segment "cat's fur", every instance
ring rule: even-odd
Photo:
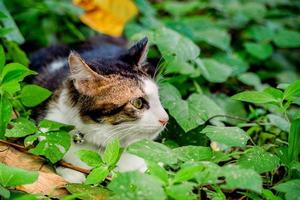
[[[64,157],[64,160],[77,166],[89,168],[86,164],[81,161],[75,154],[79,149],[89,149],[98,151],[114,138],[119,138],[123,148],[136,141],[144,138],[153,139],[163,130],[168,120],[168,116],[160,102],[158,92],[158,88],[153,79],[155,68],[146,63],[147,43],[147,37],[141,40],[128,50],[124,46],[124,41],[107,38],[96,38],[96,39],[70,47],[66,46],[58,46],[42,50],[33,56],[31,63],[32,69],[39,69],[39,75],[31,82],[38,84],[51,90],[54,94],[51,99],[46,102],[36,110],[33,113],[37,119],[45,118],[51,120],[67,124],[74,125],[76,129],[71,134],[79,132],[84,135],[84,142],[79,144],[72,142],[71,148]],[[145,171],[146,167],[145,162],[139,157],[126,153],[124,153],[117,165],[118,170],[122,171],[135,170]],[[69,182],[83,182],[86,177],[82,174],[70,169],[60,167],[56,170]]]

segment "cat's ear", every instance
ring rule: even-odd
[[[149,38],[145,37],[139,41],[131,47],[128,51],[127,56],[126,54],[126,59],[128,62],[136,67],[138,67],[142,65],[146,60],[148,51],[148,39]]]
[[[95,90],[91,90],[91,86],[93,83],[97,83],[97,86],[101,85],[105,85],[107,83],[107,79],[103,76],[99,74],[92,70],[80,56],[79,54],[75,52],[71,52],[68,59],[70,70],[71,75],[70,77],[73,81],[73,83],[76,89],[81,93],[87,95],[92,95],[94,91]]]
[[[96,79],[102,76],[98,74],[91,69],[80,56],[79,54],[73,51],[72,51],[69,56],[68,59],[69,66],[70,68],[71,78],[75,80],[87,80]]]

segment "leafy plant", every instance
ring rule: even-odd
[[[278,200],[299,198],[300,165],[299,160],[300,114],[299,107],[300,103],[299,56],[300,39],[299,18],[300,5],[297,1],[277,0],[251,1],[247,0],[181,1],[156,1],[134,0],[141,14],[126,25],[124,34],[127,39],[133,40],[148,36],[150,42],[149,61],[158,67],[156,75],[160,90],[161,102],[170,115],[170,123],[157,141],[142,140],[122,149],[116,139],[101,153],[88,150],[78,151],[79,158],[92,168],[84,184],[70,184],[65,187],[73,194],[64,198],[92,199],[100,196],[111,199],[173,199],[177,200],[190,199],[236,199],[240,198]],[[35,49],[59,42],[68,43],[85,39],[95,33],[80,23],[78,16],[82,11],[66,1],[0,1],[0,35],[1,39],[0,54],[0,139],[24,139],[24,143],[31,153],[44,156],[53,163],[59,161],[70,146],[71,139],[68,132],[73,128],[62,124],[45,120],[37,124],[29,117],[30,109],[44,101],[51,95],[49,91],[38,86],[24,83],[24,78],[37,73],[27,68],[29,61],[19,45],[29,54]],[[148,169],[146,173],[136,172],[117,173],[114,169],[122,151],[134,154],[145,159]],[[0,182],[0,194],[7,198],[10,192],[4,187],[11,187]],[[31,172],[22,171],[23,176],[31,176]],[[113,175],[111,180],[105,179],[109,174]]]

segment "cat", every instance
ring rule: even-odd
[[[168,123],[168,115],[162,106],[159,97],[158,85],[154,82],[155,67],[146,62],[148,46],[148,39],[144,38],[128,49],[125,48],[125,42],[121,39],[97,37],[91,40],[71,46],[60,45],[40,50],[31,57],[31,68],[36,70],[40,73],[31,81],[54,92],[51,98],[31,113],[38,120],[43,118],[75,126],[75,130],[70,132],[72,138],[76,138],[80,135],[80,141],[73,140],[70,148],[62,159],[76,166],[91,169],[75,155],[81,149],[100,151],[114,138],[118,138],[123,148],[134,142],[143,139],[155,139]],[[121,172],[134,170],[145,171],[147,167],[143,159],[128,153],[123,153],[115,169]],[[85,175],[69,168],[58,167],[56,172],[67,181],[74,183],[81,183],[85,181]]]

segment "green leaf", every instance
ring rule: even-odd
[[[185,132],[187,132],[205,123],[206,120],[213,116],[220,114],[224,114],[221,108],[212,100],[206,96],[201,94],[193,94],[186,100],[182,100],[179,92],[173,85],[169,84],[164,84],[160,86],[160,93],[162,104],[169,112],[171,116],[175,118],[175,119]]]
[[[275,33],[273,29],[267,26],[257,25],[253,25],[255,26],[252,26],[248,29],[246,31],[247,36],[248,36],[252,39],[254,39],[259,42],[267,42],[272,40],[275,34]]]
[[[110,191],[104,188],[100,187],[96,187],[88,185],[80,184],[70,183],[65,186],[68,191],[73,194],[81,194],[79,199],[86,200],[104,199],[108,199],[112,194]]]
[[[200,172],[204,169],[204,167],[200,165],[194,165],[186,167],[185,167],[179,170],[175,175],[173,179],[174,184],[175,183],[178,183],[183,182],[188,180],[193,179],[195,178],[195,174],[199,173]]]
[[[37,85],[25,85],[22,90],[21,93],[21,101],[25,106],[29,107],[33,107],[39,104],[47,99],[52,93],[48,90]]]
[[[17,200],[39,200],[39,195],[37,194],[29,194],[22,192],[17,191],[15,192],[11,192],[11,194],[10,199]]]
[[[270,103],[275,103],[279,101],[271,95],[265,92],[255,91],[245,91],[240,93],[239,93],[231,97],[232,99],[236,100],[243,101],[251,103],[261,104]]]
[[[3,69],[1,77],[2,83],[1,81],[3,90],[5,90],[5,85],[11,83],[11,82],[16,83],[17,83],[23,80],[26,76],[34,74],[36,74],[35,72],[28,69],[28,68],[21,64],[17,63],[9,63],[11,64],[7,64]]]
[[[4,187],[0,185],[0,196],[1,196],[7,199],[10,197],[10,191],[5,188]]]
[[[94,151],[82,149],[77,152],[76,153],[78,157],[79,155],[80,160],[84,162],[88,165],[92,167],[97,167],[101,165],[102,163],[101,157],[100,157],[99,153],[98,153]]]
[[[29,171],[18,168],[17,168],[0,163],[0,185],[4,186],[5,187],[15,186],[27,184],[32,183],[36,181],[38,177],[38,172]]]
[[[198,30],[194,32],[194,40],[197,42],[204,42],[208,44],[218,48],[222,50],[226,51],[230,50],[230,41],[231,39],[229,34],[225,30],[214,28],[207,28],[209,29],[202,30]]]
[[[119,158],[120,149],[120,145],[119,140],[116,139],[111,142],[112,143],[107,144],[103,155],[102,158],[103,162],[110,166],[114,166],[118,160]]]
[[[44,118],[41,122],[40,120],[39,127],[41,128],[43,128],[48,131],[44,131],[42,132],[52,131],[56,131],[60,130],[71,131],[74,127],[69,125],[58,122],[53,121],[45,119]]]
[[[254,73],[250,72],[246,72],[248,73],[244,73],[238,76],[238,79],[243,83],[247,85],[250,85],[255,87],[255,89],[259,89],[262,85],[260,78]]]
[[[267,200],[283,200],[282,198],[277,195],[274,195],[272,191],[267,189],[263,189],[262,192],[262,196]]]
[[[258,147],[253,147],[245,152],[238,160],[238,164],[242,167],[244,168],[248,168],[253,169],[259,173],[269,172],[275,170],[279,165],[280,160],[279,159],[278,157],[270,153],[264,151],[262,148]]]
[[[225,183],[221,185],[222,188],[227,189],[233,189],[237,188],[242,189],[246,189],[259,193],[262,191],[262,179],[260,175],[258,173],[251,169],[243,169],[236,165],[227,165],[221,168],[223,169],[219,172],[219,176],[224,176],[226,181],[225,182]]]
[[[164,27],[160,27],[162,28],[157,29],[153,32],[152,39],[153,43],[157,45],[159,50],[164,58],[167,60],[171,60],[175,58],[174,57],[178,60],[182,61],[186,61],[193,60],[199,56],[200,52],[199,47],[196,45],[189,39],[170,29]]]
[[[197,173],[195,173],[195,178],[197,182],[199,185],[216,184],[218,183],[219,171],[222,169],[217,164],[210,162],[204,161],[200,161],[202,162],[192,163],[185,163],[184,165],[200,166],[203,168]],[[187,166],[182,166],[183,168]]]
[[[147,171],[149,174],[158,178],[162,181],[162,184],[168,184],[168,175],[166,170],[162,167],[154,162],[150,161],[146,161],[148,169]]]
[[[4,1],[0,1],[0,8],[1,12],[7,17],[1,19],[1,21],[4,27],[8,28],[12,28],[13,30],[13,31],[5,36],[7,40],[14,41],[20,44],[22,44],[24,41],[24,39],[13,19],[9,12],[6,8],[3,2]]]
[[[109,172],[108,167],[106,166],[100,166],[95,168],[94,168],[87,177],[85,183],[86,184],[95,184],[100,183],[108,176]]]
[[[111,181],[108,186],[108,190],[109,189],[115,193],[115,196],[111,199],[126,200],[138,199],[141,200],[162,200],[166,199],[165,193],[159,180],[152,176],[135,171],[131,172],[122,173]]]
[[[166,188],[166,194],[170,197],[175,200],[193,200],[197,199],[196,193],[195,195],[193,192],[193,190],[195,186],[195,184],[190,182],[182,182],[184,183],[173,185],[171,185]]]
[[[262,44],[256,43],[248,42],[244,44],[247,52],[256,58],[262,60],[264,60],[268,58],[272,55],[273,51],[273,49],[271,45],[269,44]]]
[[[71,144],[71,139],[69,133],[65,131],[61,130],[59,131],[42,133],[38,136],[40,140],[37,146],[29,151],[30,152],[36,155],[43,155],[47,157],[52,163],[54,163],[60,160],[68,150]]]
[[[280,116],[273,114],[268,114],[267,116],[270,122],[270,123],[284,131],[289,132],[290,128],[290,124],[287,120]]]
[[[218,53],[213,56],[214,59],[220,63],[224,64],[232,69],[231,76],[234,76],[240,74],[244,72],[246,72],[249,67],[249,65],[242,57],[237,54],[232,54]]]
[[[290,180],[284,183],[281,183],[273,187],[277,191],[286,193],[285,196],[286,199],[289,200],[299,200],[300,194],[300,179],[293,179],[295,180]]]
[[[155,142],[150,140],[143,140],[136,142],[128,146],[127,151],[128,152],[143,158],[146,160],[149,160],[157,163],[160,162],[167,164],[174,164],[178,161],[177,160],[176,156],[174,156],[173,152],[166,146],[160,143]]]
[[[299,149],[300,143],[300,119],[295,119],[297,120],[292,121],[290,131],[288,137],[288,158],[289,162],[296,161],[298,161],[298,156],[300,152],[300,147]]]
[[[5,58],[5,53],[2,45],[0,45],[0,75],[2,71],[5,64],[6,56]]]
[[[275,34],[274,41],[277,46],[283,48],[291,48],[300,47],[300,33],[292,30],[282,29]]]
[[[288,100],[295,96],[300,94],[300,80],[298,80],[294,82],[289,85],[284,91],[283,99],[288,99]]]
[[[4,95],[0,95],[0,128],[0,139],[3,139],[4,137],[5,131],[9,122],[11,119],[13,109],[11,103],[11,101]]]
[[[14,42],[10,41],[5,41],[5,45],[8,50],[7,52],[8,54],[7,58],[8,57],[12,58],[13,62],[22,64],[23,65],[28,66],[29,64],[29,60],[26,55],[24,51]]]
[[[271,95],[279,101],[281,101],[283,98],[283,92],[280,90],[272,87],[268,87],[266,88],[262,91]]]
[[[201,132],[206,134],[210,139],[210,140],[223,144],[230,146],[234,146],[243,147],[245,146],[250,137],[241,129],[237,127],[222,127],[210,126],[206,126]]]
[[[184,147],[179,147],[172,150],[179,160],[184,161],[197,161],[208,160],[212,158],[213,154],[210,148],[209,147],[193,146],[182,146]]]
[[[18,118],[18,119],[12,122],[13,128],[11,129],[7,129],[5,135],[7,137],[16,137],[14,138],[23,137],[34,133],[38,130],[37,129],[34,123],[31,121],[25,118]]]
[[[231,67],[228,66],[217,61],[213,59],[202,59],[202,63],[200,59],[196,59],[195,61],[197,64],[201,72],[205,78],[206,79],[211,82],[218,83],[224,82],[228,79],[232,72],[232,71]],[[218,73],[215,72],[218,71]]]

